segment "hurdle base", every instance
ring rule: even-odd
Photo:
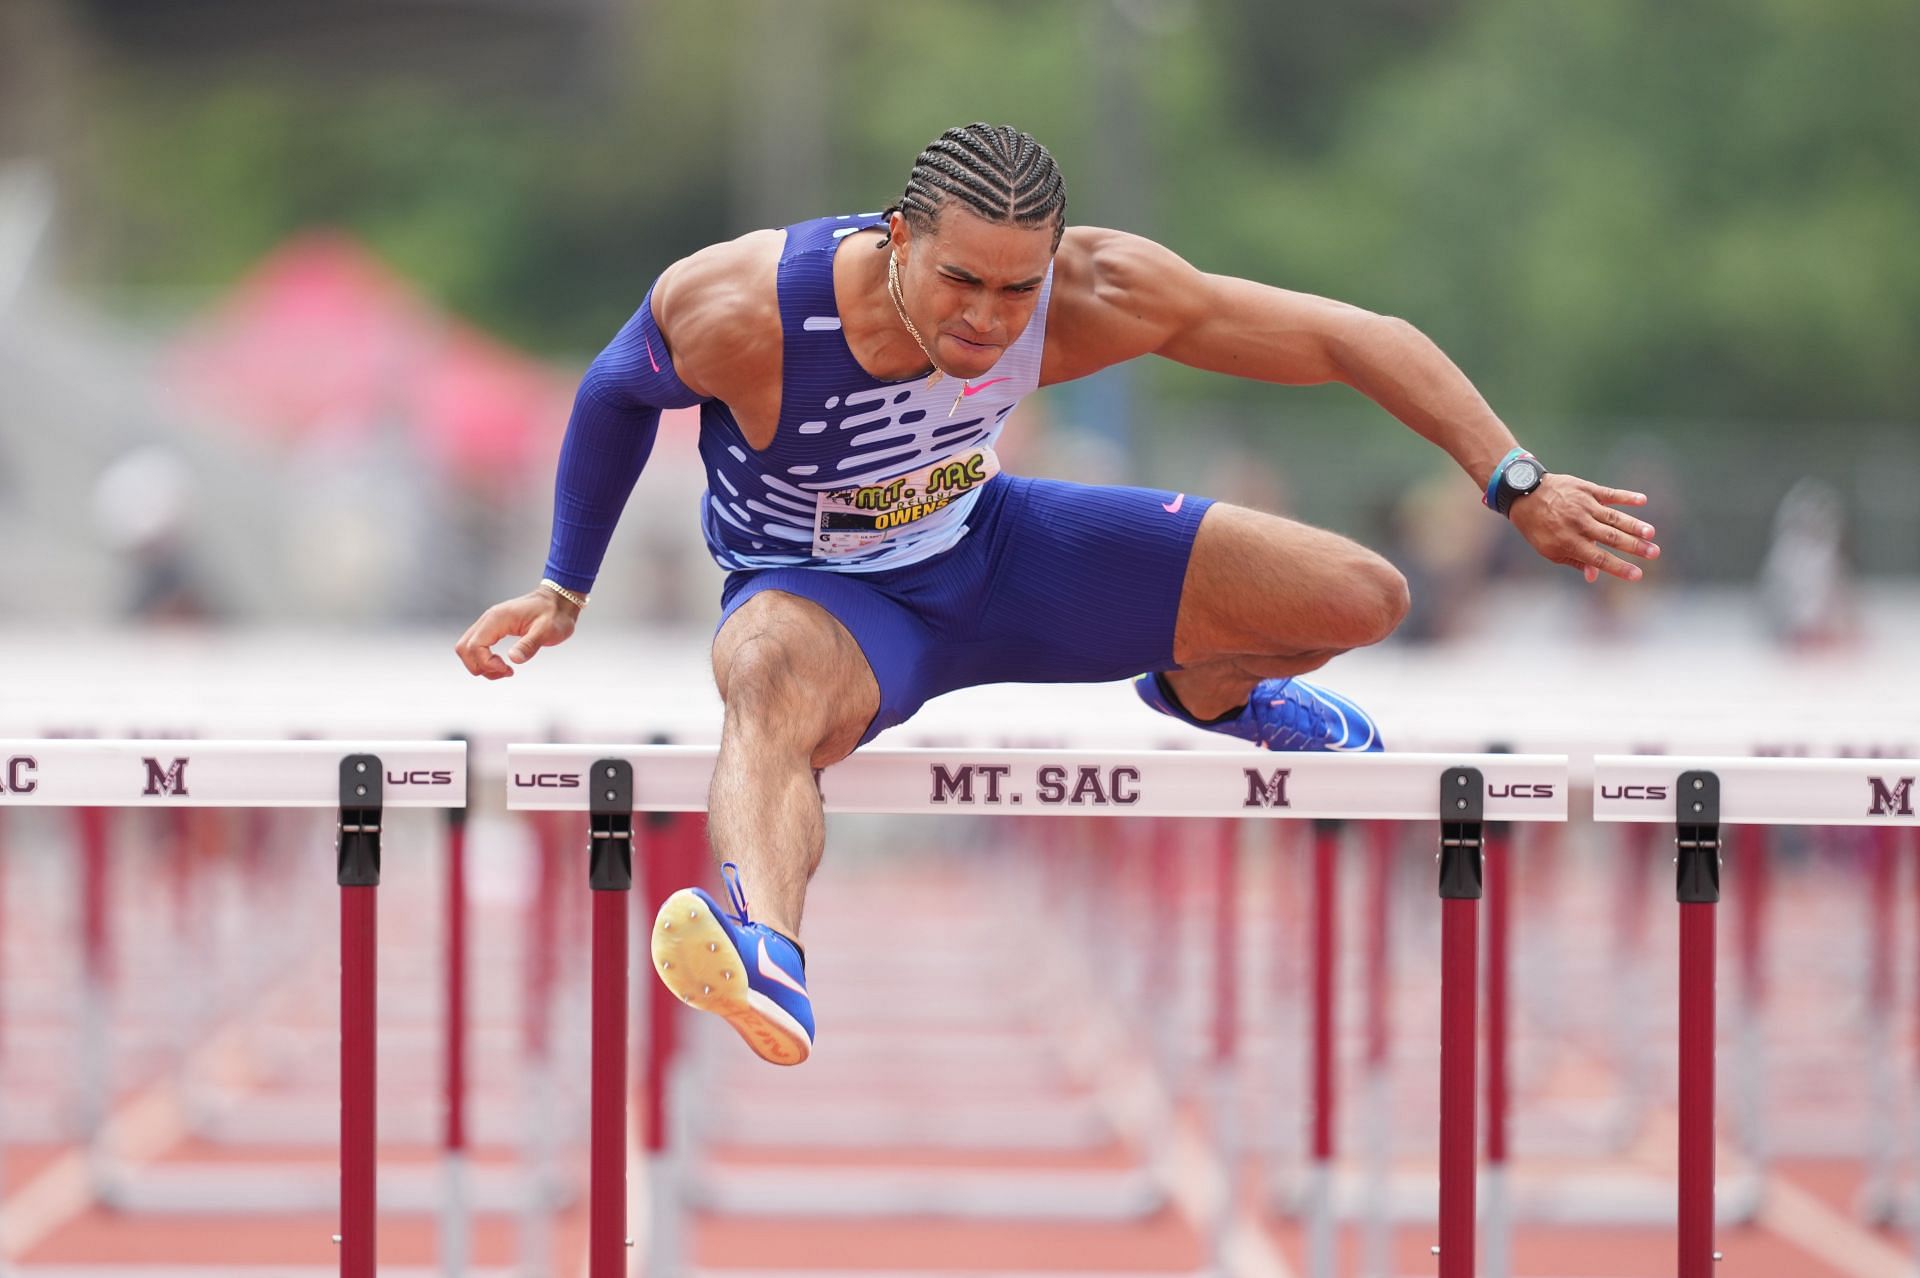
[[[243,1147],[310,1147],[324,1152],[337,1144],[337,1106],[329,1108],[324,1101],[292,1096],[243,1096],[220,1099],[189,1117],[186,1129],[195,1137],[216,1144]],[[476,1148],[519,1148],[525,1141],[522,1115],[516,1114],[508,1101],[492,1101],[470,1106],[467,1127],[470,1145]],[[441,1137],[443,1124],[440,1114],[424,1108],[403,1108],[381,1112],[382,1142],[390,1145],[434,1147]],[[566,1122],[577,1121],[570,1107]],[[583,1126],[584,1115],[576,1118]]]
[[[221,1213],[239,1215],[331,1212],[338,1204],[339,1190],[337,1169],[321,1164],[295,1169],[282,1165],[206,1164],[181,1163],[135,1166],[118,1163],[97,1187],[102,1206],[125,1212],[162,1215]],[[440,1165],[414,1163],[379,1167],[379,1204],[382,1215],[404,1214],[438,1217],[445,1204],[446,1178]],[[513,1213],[524,1207],[533,1181],[518,1169],[467,1165],[468,1209],[475,1213]]]
[[[1505,1190],[1510,1220],[1516,1224],[1671,1227],[1673,1215],[1672,1179],[1649,1174],[1570,1173],[1565,1175],[1517,1174],[1509,1171]],[[1437,1223],[1431,1171],[1411,1170],[1392,1173],[1383,1190],[1377,1178],[1360,1169],[1339,1169],[1332,1176],[1327,1210],[1336,1222],[1358,1222],[1385,1218],[1394,1225]],[[1715,1218],[1717,1225],[1736,1226],[1756,1219],[1764,1197],[1764,1182],[1756,1175],[1723,1178],[1716,1187]],[[1270,1211],[1287,1218],[1307,1219],[1314,1206],[1310,1172],[1300,1172],[1276,1181],[1267,1198]],[[1484,1169],[1476,1181],[1482,1191],[1487,1183]]]
[[[1073,1170],[1017,1174],[973,1168],[856,1170],[707,1168],[695,1172],[687,1186],[689,1204],[697,1209],[728,1216],[857,1218],[888,1217],[963,1219],[1126,1221],[1152,1216],[1169,1206],[1170,1197],[1159,1176],[1151,1170]]]
[[[1094,1099],[1076,1097],[1052,1103],[1010,1101],[945,1104],[937,1112],[917,1103],[870,1100],[863,1103],[811,1105],[802,1110],[776,1100],[736,1102],[720,1113],[697,1120],[702,1140],[726,1143],[844,1148],[910,1147],[961,1150],[1012,1148],[1069,1151],[1099,1148],[1117,1143],[1121,1137]]]

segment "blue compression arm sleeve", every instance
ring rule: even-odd
[[[589,367],[577,393],[557,467],[552,537],[544,575],[570,590],[586,592],[592,589],[617,521],[652,450],[662,409],[692,406],[702,401],[675,374],[667,346],[652,316],[651,289],[639,309]]]

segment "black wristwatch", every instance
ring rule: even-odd
[[[1523,455],[1513,459],[1500,470],[1493,492],[1493,508],[1503,516],[1509,516],[1513,504],[1519,499],[1537,490],[1548,473],[1537,459],[1530,455]]]

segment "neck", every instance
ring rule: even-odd
[[[834,269],[835,292],[841,316],[843,334],[857,362],[877,378],[900,382],[932,372],[929,359],[906,330],[889,295],[887,281],[889,253],[875,247],[875,238],[865,233],[847,237],[835,254]]]

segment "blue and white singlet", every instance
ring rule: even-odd
[[[768,449],[756,452],[748,445],[729,407],[715,399],[701,405],[700,451],[709,477],[702,514],[705,539],[717,563],[730,570],[801,566],[854,574],[899,568],[939,555],[964,537],[981,486],[999,470],[992,448],[1016,403],[1038,386],[1053,273],[1049,266],[1032,321],[990,370],[964,384],[953,378],[880,381],[861,369],[844,337],[833,286],[833,255],[846,236],[883,225],[876,214],[819,218],[788,227],[778,270],[778,301],[783,331],[782,394],[777,428]]]

